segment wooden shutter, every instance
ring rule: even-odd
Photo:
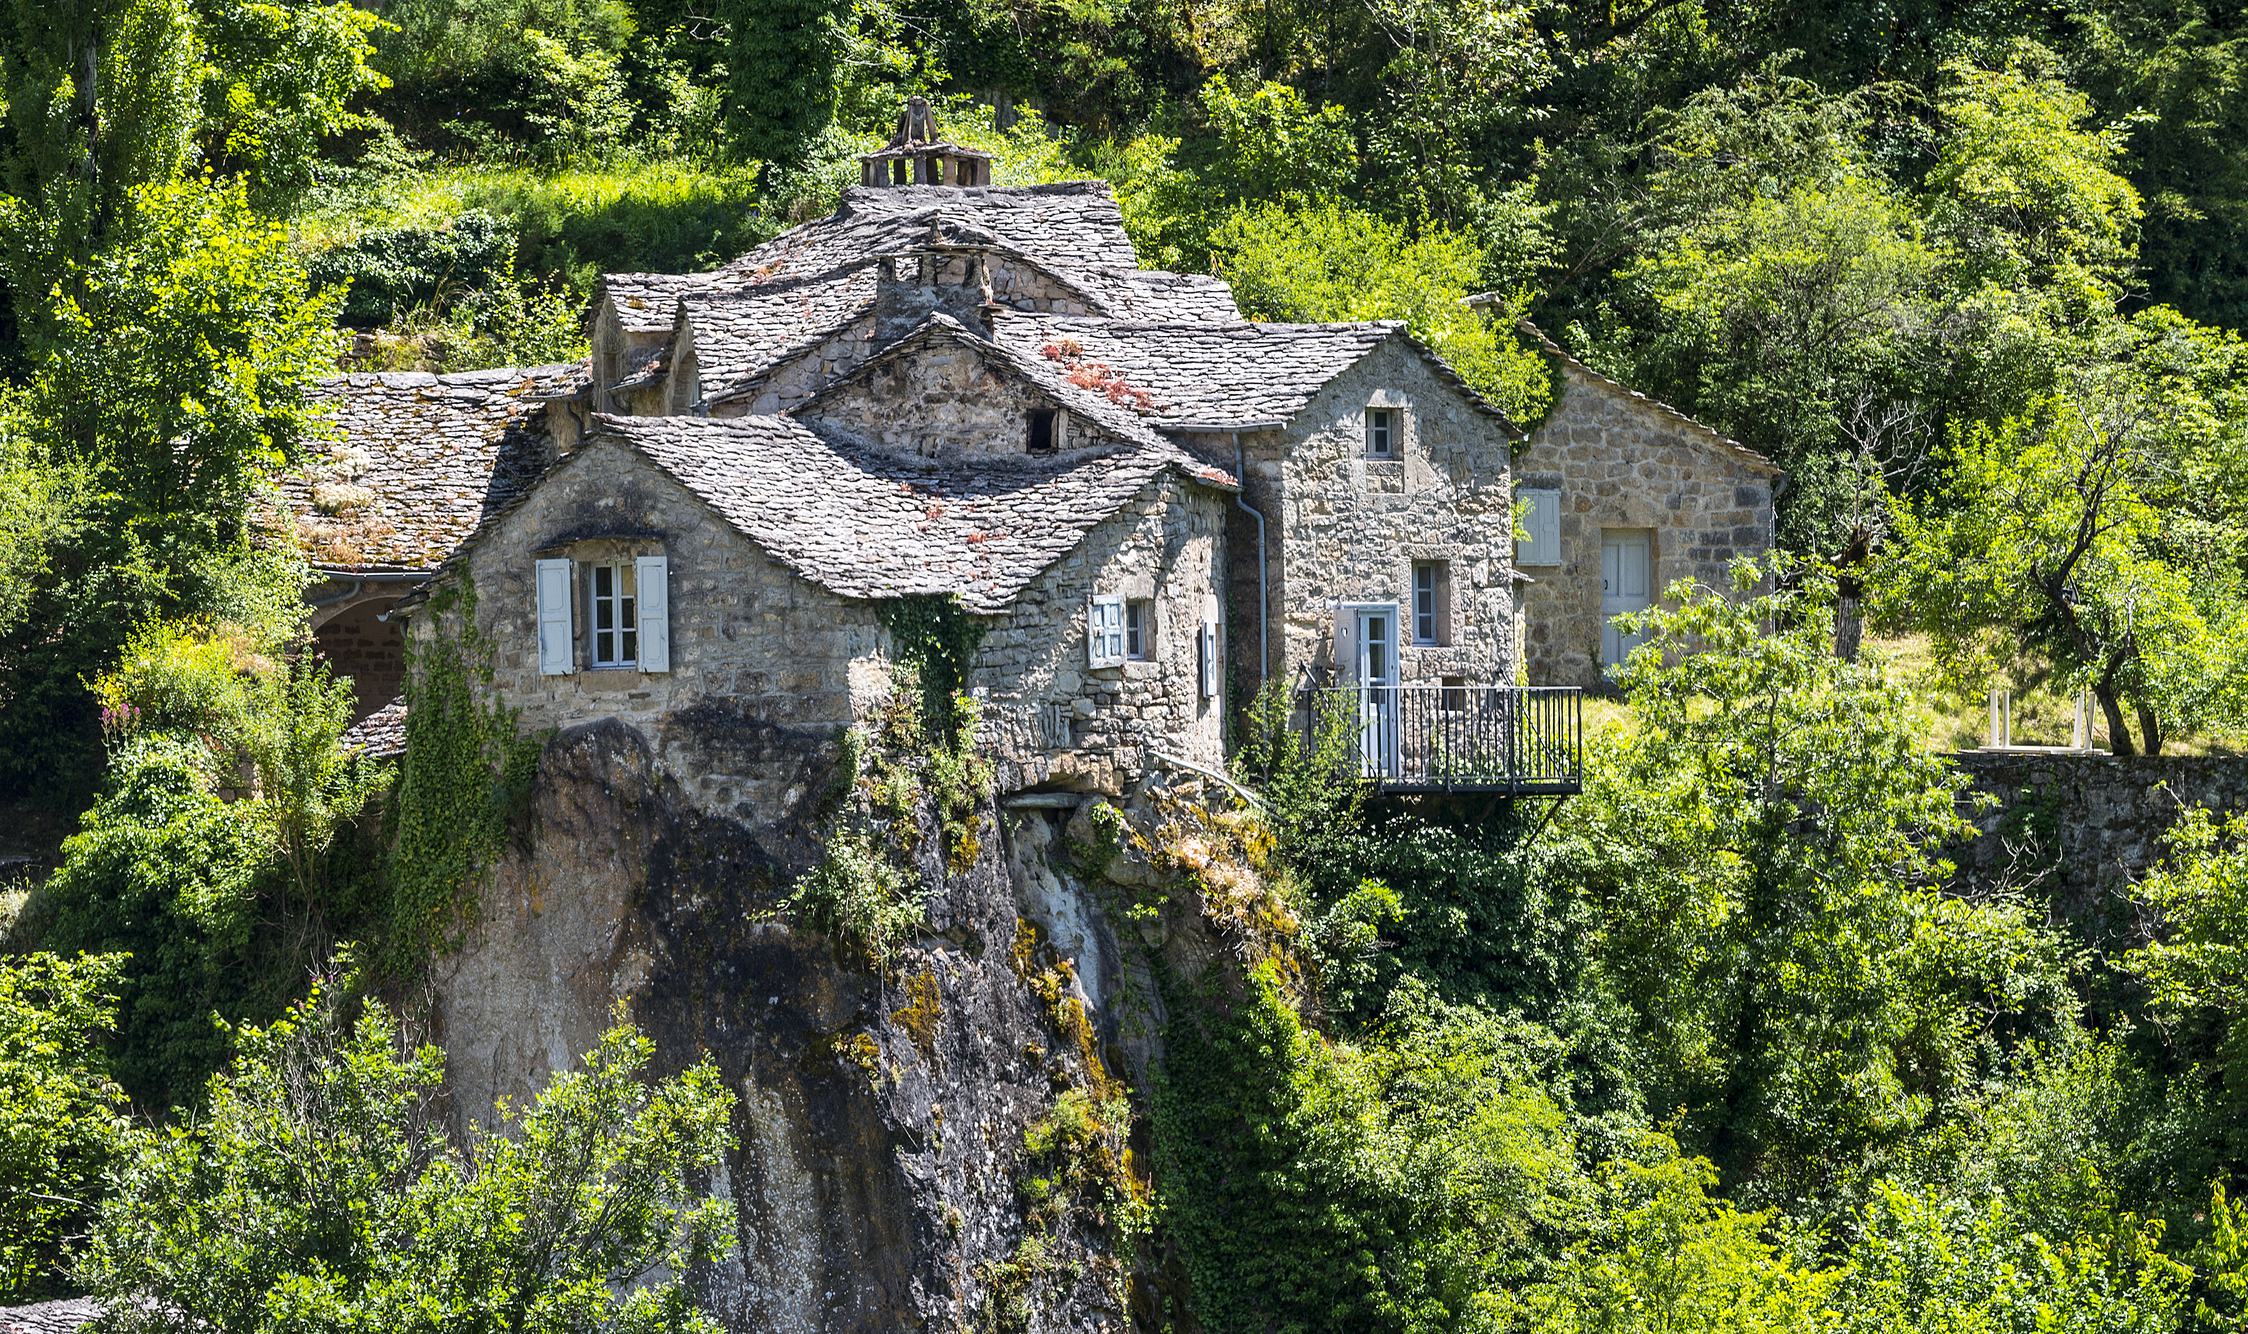
[[[540,670],[542,675],[571,674],[574,670],[574,655],[571,588],[572,582],[572,562],[567,559],[539,559],[535,565],[535,580]]]
[[[1087,645],[1089,666],[1097,668],[1121,665],[1125,659],[1124,628],[1125,599],[1120,595],[1095,595],[1089,601],[1087,616]]]
[[[635,561],[638,628],[638,664],[641,671],[654,673],[669,672],[668,589],[667,556],[638,556]]]
[[[1525,536],[1518,544],[1516,563],[1520,565],[1551,565],[1561,563],[1559,536],[1560,492],[1553,490],[1522,490],[1517,497],[1528,506],[1523,518]]]

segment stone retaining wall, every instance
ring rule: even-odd
[[[2162,859],[2162,837],[2184,808],[2198,805],[2222,812],[2248,810],[2248,757],[2116,757],[2104,754],[2083,755],[1964,752],[1953,757],[1980,791],[1997,798],[1997,807],[1964,813],[1982,833],[1953,854],[1965,876],[1986,884],[2009,877],[2051,903],[2059,916],[2075,920],[2128,921],[2123,889]]]

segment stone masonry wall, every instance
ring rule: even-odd
[[[1965,751],[1952,758],[1974,779],[1974,790],[1996,798],[1997,806],[1979,811],[1963,803],[1962,814],[1977,824],[1978,836],[1951,854],[1966,877],[1988,885],[2006,878],[2050,904],[2059,916],[2129,933],[2137,928],[2124,889],[2163,858],[2162,838],[2185,808],[2202,805],[2220,813],[2248,811],[2248,757],[2134,757]]]
[[[871,605],[830,594],[775,563],[637,453],[610,439],[588,444],[479,543],[470,559],[479,622],[495,649],[494,687],[528,730],[569,727],[613,716],[649,739],[668,772],[698,806],[779,838],[816,799],[839,731],[889,689],[882,631]],[[670,672],[588,668],[586,595],[579,579],[573,609],[579,669],[572,675],[541,675],[537,647],[534,560],[563,554],[581,562],[660,553],[669,557]],[[427,611],[415,614],[413,634],[431,634]],[[775,845],[772,855],[789,861],[790,849]]]
[[[1393,338],[1327,384],[1291,423],[1277,458],[1274,435],[1256,436],[1252,499],[1267,516],[1273,675],[1292,683],[1304,666],[1332,677],[1334,623],[1338,602],[1396,602],[1409,632],[1414,561],[1449,562],[1451,644],[1437,647],[1400,646],[1400,670],[1404,682],[1433,684],[1448,674],[1475,684],[1506,684],[1513,678],[1512,517],[1507,439],[1499,422],[1477,410],[1401,338]],[[1401,457],[1389,461],[1367,459],[1363,415],[1370,406],[1403,410]],[[1234,610],[1236,652],[1255,655],[1255,589]],[[1235,524],[1249,539],[1239,558],[1254,566],[1254,522]]]
[[[1076,550],[1040,575],[987,637],[970,684],[985,703],[984,738],[1000,760],[1000,791],[1046,784],[1115,794],[1144,770],[1146,749],[1155,748],[1213,767],[1223,764],[1222,700],[1199,697],[1197,633],[1204,617],[1219,617],[1226,555],[1223,538],[1225,497],[1168,474],[1151,483],[1129,507],[1094,531]],[[1153,657],[1098,669],[1087,666],[1087,599],[1095,593],[1150,600],[1154,617]]]
[[[888,360],[870,371],[867,379],[841,388],[801,416],[809,424],[889,453],[930,457],[1023,456],[1026,452],[1029,409],[1056,407],[1037,390],[989,363],[970,348],[943,338]],[[1057,418],[1062,452],[1112,442],[1075,414],[1064,412]]]
[[[1529,684],[1595,686],[1601,679],[1603,529],[1651,529],[1651,589],[1657,593],[1679,578],[1726,588],[1729,565],[1736,555],[1760,555],[1773,540],[1772,471],[1672,410],[1565,362],[1562,394],[1514,467],[1519,487],[1560,490],[1560,565],[1524,566],[1525,657]]]

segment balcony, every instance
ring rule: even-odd
[[[1308,688],[1297,693],[1294,725],[1308,752],[1334,754],[1345,769],[1373,782],[1379,792],[1396,794],[1456,792],[1527,796],[1565,796],[1583,790],[1582,691],[1574,687],[1379,686]]]

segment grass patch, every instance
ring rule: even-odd
[[[295,223],[296,244],[312,252],[356,243],[365,230],[387,227],[437,228],[474,209],[506,221],[517,237],[516,273],[583,294],[604,271],[694,272],[719,266],[781,230],[756,205],[754,167],[702,167],[680,160],[647,160],[547,173],[514,165],[459,165],[379,177],[331,195]]]

